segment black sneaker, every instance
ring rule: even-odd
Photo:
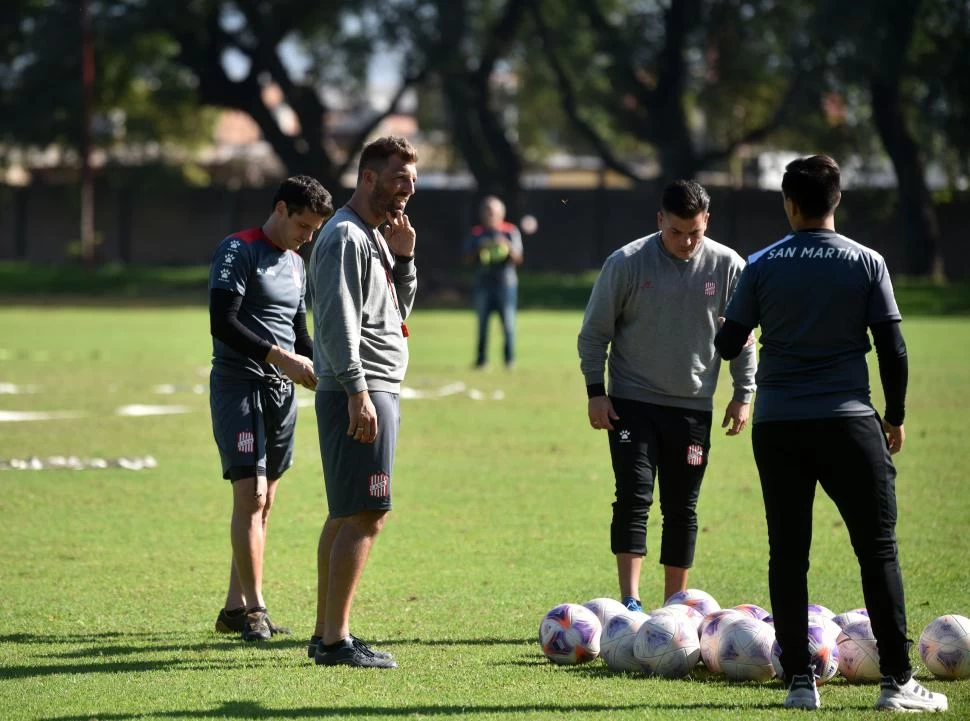
[[[272,636],[272,632],[269,625],[267,612],[265,607],[255,607],[247,611],[245,616],[244,625],[241,634],[242,639],[248,642],[269,640]]]
[[[386,668],[396,668],[397,664],[389,654],[383,653],[379,656],[363,642],[351,636],[345,639],[338,648],[328,651],[324,651],[320,643],[314,657],[317,665],[347,665],[357,667]]]
[[[215,630],[219,633],[229,634],[230,633],[242,633],[246,617],[245,608],[241,608],[230,610],[223,608],[219,613],[215,623]]]
[[[375,656],[379,658],[389,659],[393,660],[393,656],[389,653],[370,648],[366,643],[356,637],[352,634],[348,637],[355,643],[361,644],[365,647]],[[316,655],[318,647],[322,640],[321,636],[314,635],[310,637],[307,648],[308,658],[314,659]]]

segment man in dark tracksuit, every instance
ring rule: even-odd
[[[784,706],[816,710],[820,704],[808,647],[807,588],[813,505],[816,481],[834,501],[844,521],[861,568],[863,592],[878,647],[883,684],[875,708],[914,711],[941,711],[947,708],[946,696],[929,692],[914,680],[909,659],[904,595],[896,542],[895,469],[889,454],[901,451],[905,436],[903,424],[908,371],[906,349],[899,327],[900,318],[887,268],[881,255],[835,232],[834,213],[840,199],[840,171],[834,160],[823,155],[795,160],[787,166],[782,185],[785,208],[793,233],[751,256],[725,314],[725,324],[714,340],[717,351],[727,359],[735,356],[754,327],[761,325],[761,349],[752,441],[765,504],[770,549],[769,584],[774,621],[788,693]],[[870,350],[867,329],[872,331],[886,403],[883,420],[872,407],[865,354]]]
[[[310,239],[333,212],[331,196],[316,179],[298,175],[282,182],[273,200],[272,213],[263,225],[229,235],[217,248],[210,267],[210,322],[213,347],[212,370],[210,376],[210,403],[214,436],[220,453],[223,477],[232,482],[233,502],[231,533],[233,556],[227,600],[216,621],[216,631],[240,633],[245,641],[265,640],[285,629],[275,626],[269,618],[262,595],[262,575],[267,523],[279,479],[291,464],[297,410],[293,383],[313,389],[316,383],[312,362],[312,343],[307,330],[305,300],[306,278],[303,261],[295,251]]]
[[[587,385],[589,422],[593,429],[607,430],[616,484],[610,547],[616,557],[621,599],[630,610],[640,610],[639,575],[646,548],[646,526],[656,480],[659,485],[663,525],[659,561],[665,567],[664,600],[686,588],[688,571],[693,562],[697,531],[696,506],[708,459],[714,395],[722,359],[712,350],[713,337],[744,264],[738,253],[704,236],[708,221],[709,195],[696,181],[678,181],[666,187],[657,219],[660,231],[625,245],[607,259],[591,294],[578,340],[581,368]],[[751,347],[730,365],[735,388],[721,427],[731,424],[727,435],[736,435],[745,427],[754,386],[755,350]],[[609,347],[609,395],[602,380]]]

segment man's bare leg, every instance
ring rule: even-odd
[[[637,554],[627,553],[617,553],[616,557],[620,594],[621,598],[633,597],[638,600],[640,599],[639,588],[639,580],[641,571],[643,556]]]
[[[246,599],[248,608],[264,605],[262,594],[262,562],[264,546],[263,523],[263,513],[267,497],[267,482],[265,477],[239,479],[233,483],[233,508],[231,524],[231,537],[234,565],[241,591],[242,598]]]
[[[349,617],[354,595],[361,575],[365,566],[374,540],[383,527],[387,511],[365,511],[346,518],[337,530],[330,550],[327,592],[324,609],[324,626],[322,636],[323,643],[327,645],[336,643],[350,636]]]
[[[686,590],[687,586],[688,576],[689,569],[675,566],[664,566],[665,572],[665,582],[664,601],[677,592]]]
[[[323,638],[324,634],[328,592],[329,586],[330,563],[332,548],[337,534],[345,519],[341,518],[332,518],[328,516],[322,529],[318,543],[317,562],[318,578],[317,591],[316,621],[313,635]]]

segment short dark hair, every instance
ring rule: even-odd
[[[332,196],[316,179],[306,175],[299,175],[288,178],[281,183],[273,199],[273,209],[277,206],[278,202],[283,201],[286,205],[289,217],[306,209],[324,218],[331,216],[334,212]]]
[[[692,218],[699,214],[708,212],[710,204],[710,197],[706,190],[698,183],[692,180],[678,180],[667,185],[663,192],[662,201],[662,209],[681,218],[688,219]]]
[[[358,169],[358,182],[364,170],[368,169],[380,172],[392,156],[398,155],[407,163],[416,163],[418,159],[417,151],[406,138],[398,136],[388,136],[379,138],[365,146],[361,154]]]
[[[794,202],[804,217],[811,219],[823,218],[832,214],[840,199],[840,168],[834,159],[825,155],[816,155],[811,157],[799,158],[789,163],[786,167],[782,182],[782,191],[785,198]]]

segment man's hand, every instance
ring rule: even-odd
[[[905,439],[904,425],[894,426],[883,419],[882,424],[887,440],[889,448],[891,454],[896,454],[902,449]]]
[[[375,442],[378,431],[378,419],[376,409],[366,390],[349,395],[348,406],[349,423],[347,431],[347,435],[360,442],[370,444]]]
[[[394,255],[408,257],[413,256],[415,247],[416,232],[410,224],[408,216],[401,211],[387,212],[388,223],[384,229],[384,236],[388,246]]]
[[[315,390],[317,383],[317,378],[314,373],[312,360],[304,356],[286,351],[274,345],[267,355],[266,361],[279,367],[287,377],[296,383],[310,390]]]
[[[721,427],[724,428],[730,426],[725,435],[732,436],[739,434],[746,426],[748,421],[750,405],[751,404],[732,400],[727,406]]]
[[[615,429],[610,421],[619,420],[619,416],[616,414],[609,397],[604,395],[591,398],[588,401],[588,415],[590,426],[594,429],[598,430],[603,429],[611,431]]]

